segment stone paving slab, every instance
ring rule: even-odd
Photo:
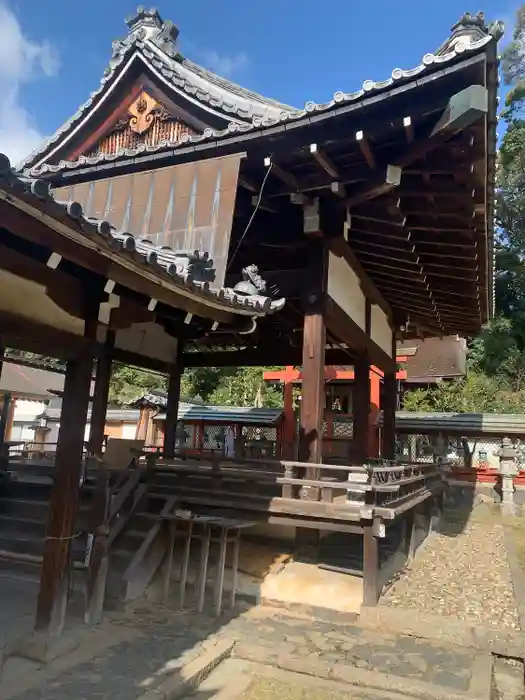
[[[365,671],[419,681],[454,691],[468,692],[475,686],[480,690],[490,689],[491,656],[478,650],[440,645],[424,639],[400,634],[396,635],[362,628],[356,625],[337,626],[321,621],[283,616],[281,611],[271,614],[268,610],[265,614],[246,615],[232,621],[228,627],[228,634],[234,636],[236,643],[233,656],[279,667],[300,669],[296,662],[303,664],[305,673],[311,672],[315,674],[316,665],[348,666]]]
[[[95,632],[98,640],[91,652],[82,644],[69,658],[57,659],[34,675],[34,686],[11,695],[0,687],[0,700],[15,697],[21,700],[92,700],[103,698],[114,700],[166,700],[170,695],[165,688],[180,688],[177,678],[187,666],[211,649],[234,643],[233,657],[272,667],[363,686],[376,681],[385,691],[397,683],[399,692],[406,686],[427,690],[438,688],[434,694],[417,694],[412,697],[455,697],[485,699],[490,688],[491,656],[476,650],[463,647],[456,648],[411,636],[390,634],[353,625],[341,625],[288,615],[282,611],[258,607],[239,613],[232,619],[224,617],[220,620],[202,615],[176,612],[164,606],[139,603],[114,616]]]

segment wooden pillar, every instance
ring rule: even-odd
[[[13,401],[12,396],[10,392],[5,392],[2,397],[2,405],[0,413],[0,443],[8,439],[8,429],[9,421],[11,413],[11,406]]]
[[[309,232],[307,252],[307,275],[302,303],[304,312],[302,368],[302,382],[298,453],[299,461],[319,464],[322,460],[322,435],[325,401],[325,361],[326,329],[325,318],[328,270],[328,248],[325,240],[319,231],[319,220],[314,211],[313,222],[309,218],[310,212],[305,209],[305,233]],[[319,530],[297,527],[296,532],[296,550],[299,557],[308,561],[316,561],[319,541]],[[301,499],[309,500],[320,500],[320,489],[307,487],[300,490]],[[306,479],[318,480],[320,476],[320,470],[314,467],[305,470]]]
[[[379,597],[379,545],[378,540],[374,535],[373,523],[364,525],[363,542],[363,604],[373,606],[377,604]]]
[[[381,454],[383,458],[392,460],[395,459],[395,425],[397,402],[397,381],[395,371],[385,372],[384,381],[384,395],[383,418],[382,439]]]
[[[91,453],[101,455],[104,440],[107,408],[108,404],[112,365],[111,349],[114,347],[115,333],[112,331],[108,331],[105,345],[108,352],[97,358],[95,384],[90,423],[90,434],[89,438],[88,449]]]
[[[38,599],[35,629],[53,636],[60,634],[64,623],[68,593],[71,541],[74,534],[75,522],[78,504],[84,436],[88,408],[93,366],[93,357],[91,349],[84,347],[77,359],[67,361],[67,366],[61,412],[61,420],[55,459],[54,479],[49,506],[49,513]]]
[[[304,311],[302,371],[302,390],[299,441],[299,461],[320,463],[322,458],[322,430],[324,417],[325,395],[325,353],[326,339],[325,310],[328,264],[328,253],[325,240],[321,238],[313,238],[308,241],[308,273],[303,304]],[[317,478],[317,470],[308,470],[307,478]]]
[[[369,448],[368,455],[371,457],[378,457],[380,452],[378,419],[380,414],[380,391],[381,379],[378,373],[374,369],[370,369],[370,401],[369,424]]]
[[[295,448],[294,450],[295,436],[295,415],[293,403],[293,383],[291,379],[285,377],[283,389],[283,402],[284,406],[282,432],[282,458],[290,460],[294,458]],[[287,365],[285,374],[289,375],[293,373],[293,367]]]
[[[398,392],[397,365],[393,365],[395,366],[384,373],[384,394],[383,419],[382,438],[381,453],[383,458],[387,459],[394,460],[396,456],[395,442],[396,438],[396,430],[395,426],[396,418],[396,412],[398,404]],[[397,347],[396,343],[395,332],[392,335],[392,357],[395,361]]]
[[[176,362],[171,366],[168,381],[166,417],[164,427],[164,433],[163,452],[170,457],[174,455],[175,451],[177,422],[178,418],[178,411],[180,399],[181,379],[184,370],[183,361],[183,342],[179,341],[179,345]]]
[[[352,404],[353,410],[353,427],[354,459],[356,464],[363,464],[369,456],[370,430],[369,414],[370,410],[370,372],[369,361],[366,353],[360,353],[356,356],[355,367],[354,391]]]

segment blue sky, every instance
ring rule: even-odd
[[[330,99],[334,92],[357,90],[365,79],[379,80],[389,76],[394,67],[409,68],[417,65],[424,54],[435,50],[447,36],[451,25],[466,11],[478,11],[478,6],[469,6],[469,0],[367,0],[363,2],[348,0],[265,0],[261,2],[254,0],[196,0],[188,2],[158,1],[156,5],[164,18],[173,20],[180,28],[180,46],[184,54],[205,66],[252,89],[300,107],[308,100],[319,102]],[[135,11],[135,3],[128,0],[89,0],[0,0],[0,89],[4,98],[0,110],[0,150],[16,161],[59,127],[97,87],[110,55],[112,40],[126,35],[125,17]],[[513,0],[485,0],[483,9],[488,19],[504,19],[508,35],[518,2]]]

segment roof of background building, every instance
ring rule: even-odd
[[[4,361],[0,376],[0,393],[9,392],[15,397],[32,400],[41,401],[50,399],[55,395],[54,392],[63,391],[65,376],[61,373],[19,365],[9,362]]]
[[[405,348],[407,351],[407,359],[402,365],[407,373],[407,383],[426,383],[443,379],[464,376],[466,372],[467,350],[466,340],[457,336],[448,336],[441,338],[427,338],[423,340],[416,339],[398,346],[397,351],[398,356],[402,356]],[[412,349],[417,349],[412,355],[408,353]]]

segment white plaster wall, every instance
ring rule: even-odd
[[[117,348],[141,354],[151,358],[158,359],[167,362],[171,362],[176,358],[177,352],[177,340],[165,332],[163,328],[153,323],[142,323],[140,324],[135,324],[129,328],[117,331],[115,345]]]
[[[84,335],[84,321],[71,316],[58,306],[46,295],[44,287],[35,283],[4,271],[0,271],[0,310],[26,318],[45,325],[79,335]]]
[[[366,330],[366,299],[361,288],[359,278],[344,259],[330,253],[329,256],[328,279],[328,294],[362,330]]]
[[[122,438],[125,439],[135,439],[136,429],[136,424],[134,423],[124,423],[122,427]]]
[[[377,305],[373,304],[371,308],[371,339],[390,357],[392,357],[392,330],[387,316],[383,310]]]

